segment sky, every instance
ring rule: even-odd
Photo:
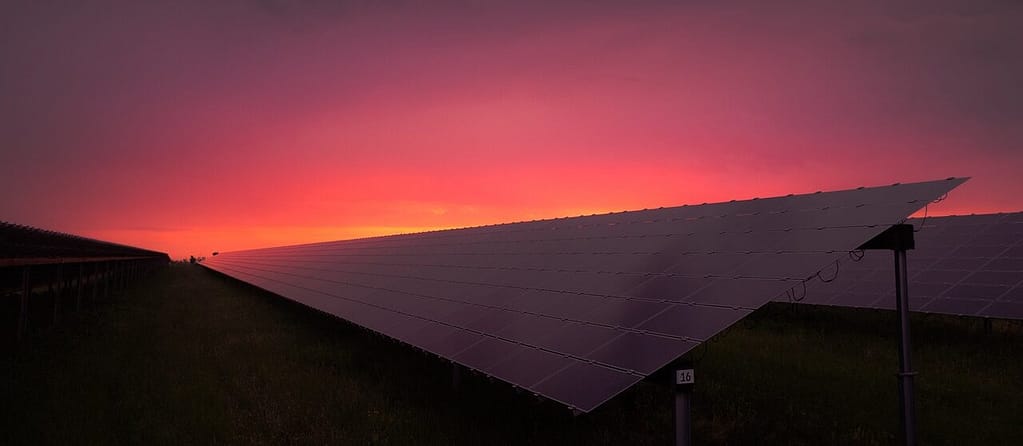
[[[928,211],[935,215],[1023,210],[1023,5],[1017,1],[559,1],[281,1],[275,0],[54,2],[13,0],[0,4],[0,219],[168,252],[174,258],[231,250],[603,212],[720,201],[965,176],[973,179]]]

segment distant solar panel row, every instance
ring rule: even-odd
[[[1023,213],[942,217],[908,220],[917,226],[916,249],[907,252],[908,261],[910,309],[914,311],[959,315],[1015,319],[1023,319]],[[840,264],[838,277],[833,283],[814,283],[802,302],[835,306],[895,309],[893,261],[891,254],[882,252],[867,252],[859,262],[847,261]]]
[[[0,221],[0,261],[0,266],[19,265],[23,262],[30,264],[35,263],[44,263],[41,259],[70,258],[80,259],[91,258],[154,257],[167,257],[164,253],[63,233]],[[27,259],[36,259],[34,263]]]
[[[582,411],[590,411],[783,292],[966,180],[949,180],[835,192],[540,221],[226,253],[206,260],[205,266],[506,381]]]

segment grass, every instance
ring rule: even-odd
[[[66,317],[58,327],[35,331],[27,342],[0,358],[0,444],[135,443],[170,444],[671,444],[671,397],[662,377],[637,385],[590,414],[574,417],[560,406],[475,374],[463,373],[462,385],[452,390],[450,364],[306,308],[192,265],[173,265],[98,306]],[[700,444],[894,444],[898,428],[894,313],[772,304],[690,353],[697,366],[694,439]],[[1016,444],[1023,435],[1023,331],[1018,323],[998,320],[989,334],[976,319],[913,315],[921,443],[926,444]]]

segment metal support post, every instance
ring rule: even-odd
[[[456,389],[460,386],[461,378],[461,367],[457,363],[453,362],[451,364],[451,383],[452,389]]]
[[[111,273],[111,267],[109,263],[104,263],[103,282],[103,286],[104,290],[103,297],[105,300],[109,298],[110,292],[111,281],[110,277]]]
[[[91,297],[90,305],[95,305],[97,299],[97,295],[99,287],[99,263],[92,263],[92,271],[90,275],[90,279]]]
[[[76,284],[76,312],[80,311],[81,309],[82,298],[83,290],[84,268],[84,264],[79,263],[78,274]]]
[[[28,266],[23,267],[22,282],[22,292],[20,298],[20,306],[18,320],[16,337],[18,341],[22,340],[24,337],[28,327],[28,311],[29,301],[32,291],[30,267]]]
[[[891,227],[859,247],[865,250],[890,250],[894,252],[896,307],[898,319],[899,343],[899,362],[900,366],[898,375],[899,387],[900,419],[904,444],[909,445],[916,445],[915,395],[913,378],[917,373],[912,371],[907,263],[907,250],[915,249],[914,230],[911,224],[898,224]]]
[[[54,289],[52,281],[50,290],[53,298],[53,313],[52,320],[53,326],[57,324],[59,320],[60,302],[61,296],[63,293],[64,288],[63,277],[63,264],[57,264],[57,270],[55,284],[56,282],[56,291]]]
[[[675,446],[688,446],[692,444],[692,422],[691,418],[692,408],[692,399],[694,383],[694,370],[691,368],[676,369],[673,376],[674,400]]]
[[[916,374],[912,369],[911,354],[911,344],[909,318],[907,260],[906,262],[906,250],[894,250],[896,278],[896,300],[898,316],[898,326],[900,338],[899,349],[900,371],[898,375],[899,379],[900,414],[904,443],[911,446],[917,444],[916,432],[914,378]]]

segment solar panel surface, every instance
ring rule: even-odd
[[[941,217],[907,220],[916,227],[916,249],[907,252],[909,281],[910,310],[922,312],[1013,319],[1023,319],[1023,212],[1015,213]],[[860,261],[846,260],[839,265],[839,274],[833,283],[813,283],[801,302],[837,306],[888,309],[895,309],[893,255],[882,251],[866,251]]]
[[[205,266],[458,363],[586,413],[792,287],[877,234],[962,183],[965,179],[946,180],[842,191],[509,224],[224,253],[206,260]]]

